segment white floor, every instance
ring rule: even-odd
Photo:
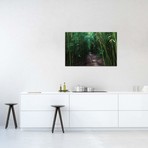
[[[22,131],[18,129],[17,130],[13,129],[9,129],[5,130],[6,129],[1,129],[0,132],[0,148],[148,148],[148,131],[103,131],[89,132],[91,131],[83,132],[65,132],[67,133],[56,132],[53,134],[49,131]]]

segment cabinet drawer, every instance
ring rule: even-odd
[[[22,95],[21,98],[21,110],[54,110],[54,108],[50,106],[53,105],[64,105],[66,106],[60,109],[64,110],[69,110],[69,96],[67,95],[62,94],[58,95],[54,95],[54,94],[52,95]]]
[[[85,94],[87,95],[81,94],[73,94],[75,95],[70,95],[70,110],[117,110],[118,108],[118,96],[114,94],[95,94],[97,95],[91,94]]]
[[[116,111],[71,111],[70,114],[70,127],[118,127],[118,112]]]
[[[54,116],[54,111],[21,111],[20,114],[20,126],[21,128],[38,127],[52,127],[53,120]],[[69,112],[67,111],[61,111],[64,127],[69,127]],[[56,123],[55,127],[57,127],[61,126],[60,123],[59,116],[57,113]]]
[[[148,110],[148,94],[122,94],[120,95],[119,96],[119,110]]]
[[[148,117],[147,119],[148,115],[148,111],[119,111],[119,127],[148,127]]]

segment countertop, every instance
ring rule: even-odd
[[[56,94],[63,94],[61,95],[66,94],[64,95],[69,94],[148,94],[148,92],[141,92],[143,91],[137,92],[129,92],[131,91],[127,92],[129,91],[125,92],[124,91],[118,92],[104,91],[95,91],[93,92],[22,92],[19,94],[24,95],[33,95],[31,94],[37,95],[41,95]]]

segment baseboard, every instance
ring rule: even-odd
[[[132,127],[126,128],[128,127],[120,128],[66,128],[68,127],[65,128],[63,129],[68,132],[72,131],[70,132],[81,131],[87,131],[91,132],[92,130],[92,132],[99,131],[127,131],[142,130],[140,131],[144,130],[148,130],[148,127],[141,127],[143,128],[136,127]],[[24,128],[20,128],[21,131],[26,130],[31,131],[29,130],[33,131],[31,130],[36,131],[51,131],[51,128],[36,128],[32,127],[30,128],[26,127]],[[61,131],[61,128],[55,128],[55,131]]]

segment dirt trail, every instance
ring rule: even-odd
[[[104,66],[104,63],[102,58],[98,58],[96,54],[89,53],[86,58],[86,66]]]

